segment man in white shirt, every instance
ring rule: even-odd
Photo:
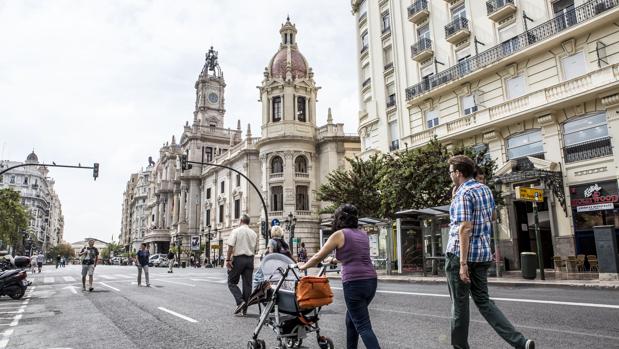
[[[246,311],[245,304],[248,300],[251,293],[252,279],[254,264],[254,256],[257,249],[258,237],[255,231],[249,228],[250,218],[247,214],[243,214],[240,221],[241,226],[233,230],[230,235],[227,242],[228,248],[226,262],[226,266],[228,270],[228,286],[236,301],[237,307],[234,313],[236,315],[241,314],[245,317]],[[239,278],[242,278],[243,292],[238,288]]]

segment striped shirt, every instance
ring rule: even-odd
[[[492,254],[490,246],[490,242],[492,229],[492,216],[495,208],[495,204],[492,193],[487,186],[470,179],[459,187],[454,196],[450,208],[450,225],[449,238],[446,250],[446,253],[451,253],[460,257],[459,232],[460,223],[467,221],[472,222],[472,228],[469,247],[468,257],[467,262],[486,262],[492,260]]]

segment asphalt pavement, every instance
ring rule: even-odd
[[[46,265],[42,273],[27,276],[33,283],[23,300],[16,301],[6,297],[0,298],[0,348],[149,348],[245,348],[258,321],[257,307],[250,308],[248,317],[233,317],[234,301],[227,288],[225,269],[177,269],[169,275],[166,268],[151,268],[151,287],[138,287],[136,282],[137,268],[128,266],[97,266],[95,273],[95,291],[81,292],[80,265],[58,269]],[[490,293],[505,314],[524,335],[535,340],[538,348],[619,348],[619,291],[595,289],[491,286]],[[371,306],[371,319],[382,348],[450,348],[448,337],[449,331],[450,302],[446,286],[439,284],[409,284],[379,282],[379,290]],[[322,334],[332,338],[336,348],[345,348],[345,307],[339,280],[331,280],[335,295],[334,303],[323,309],[320,324]],[[471,303],[470,343],[472,348],[510,348],[496,335]],[[268,328],[259,335],[271,348],[276,346],[275,334]],[[315,337],[311,336],[304,341],[304,348],[317,348]]]

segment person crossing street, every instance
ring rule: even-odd
[[[468,338],[470,316],[469,311],[469,293],[481,314],[499,335],[514,348],[527,349],[535,349],[535,343],[518,332],[489,297],[488,291],[487,272],[492,260],[490,241],[491,226],[494,215],[495,204],[492,193],[486,185],[478,182],[474,178],[475,163],[469,157],[462,155],[455,155],[448,160],[450,177],[455,187],[450,210],[450,225],[449,238],[446,250],[446,261],[445,268],[450,296],[452,301],[451,342],[453,348],[469,349]]]
[[[229,237],[227,242],[228,248],[226,262],[226,266],[228,270],[228,287],[234,298],[237,306],[234,315],[246,315],[246,309],[245,305],[248,300],[252,290],[252,278],[254,266],[254,256],[257,249],[258,238],[256,232],[249,228],[250,217],[244,213],[240,221],[241,226],[233,230]],[[242,293],[238,286],[238,282],[242,277]]]
[[[93,276],[95,267],[98,261],[99,251],[94,245],[95,241],[91,239],[88,242],[88,246],[83,247],[79,254],[80,257],[82,257],[82,279],[83,291],[86,291],[86,289],[91,292],[94,290],[93,285]],[[87,286],[86,279],[88,275],[88,289]]]
[[[140,249],[137,253],[137,261],[136,265],[138,269],[137,284],[139,288],[141,285],[141,281],[142,271],[144,271],[146,284],[146,287],[150,287],[149,276],[149,264],[150,252],[145,248],[147,247],[146,243],[141,243]]]
[[[173,269],[175,256],[171,249],[170,249],[167,255],[168,263],[168,273],[173,273]]]

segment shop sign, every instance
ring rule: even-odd
[[[541,189],[526,187],[516,187],[515,190],[516,198],[517,200],[532,201],[539,202],[543,202],[543,190]]]
[[[374,234],[370,234],[372,235],[368,235],[369,239],[370,249],[370,256],[373,257],[377,257],[379,256],[378,239],[378,235]]]
[[[607,203],[603,204],[598,204],[583,206],[577,206],[577,212],[586,212],[595,211],[606,210],[610,210],[614,209],[614,204],[612,203]]]
[[[612,209],[614,208],[614,204],[619,202],[619,195],[616,181],[610,181],[570,187],[571,205],[577,208],[577,212],[585,212],[590,211]],[[584,206],[591,207],[591,209],[580,209]]]
[[[190,244],[192,252],[193,251],[199,251],[200,249],[200,236],[196,235],[192,235],[191,238],[191,244]]]

